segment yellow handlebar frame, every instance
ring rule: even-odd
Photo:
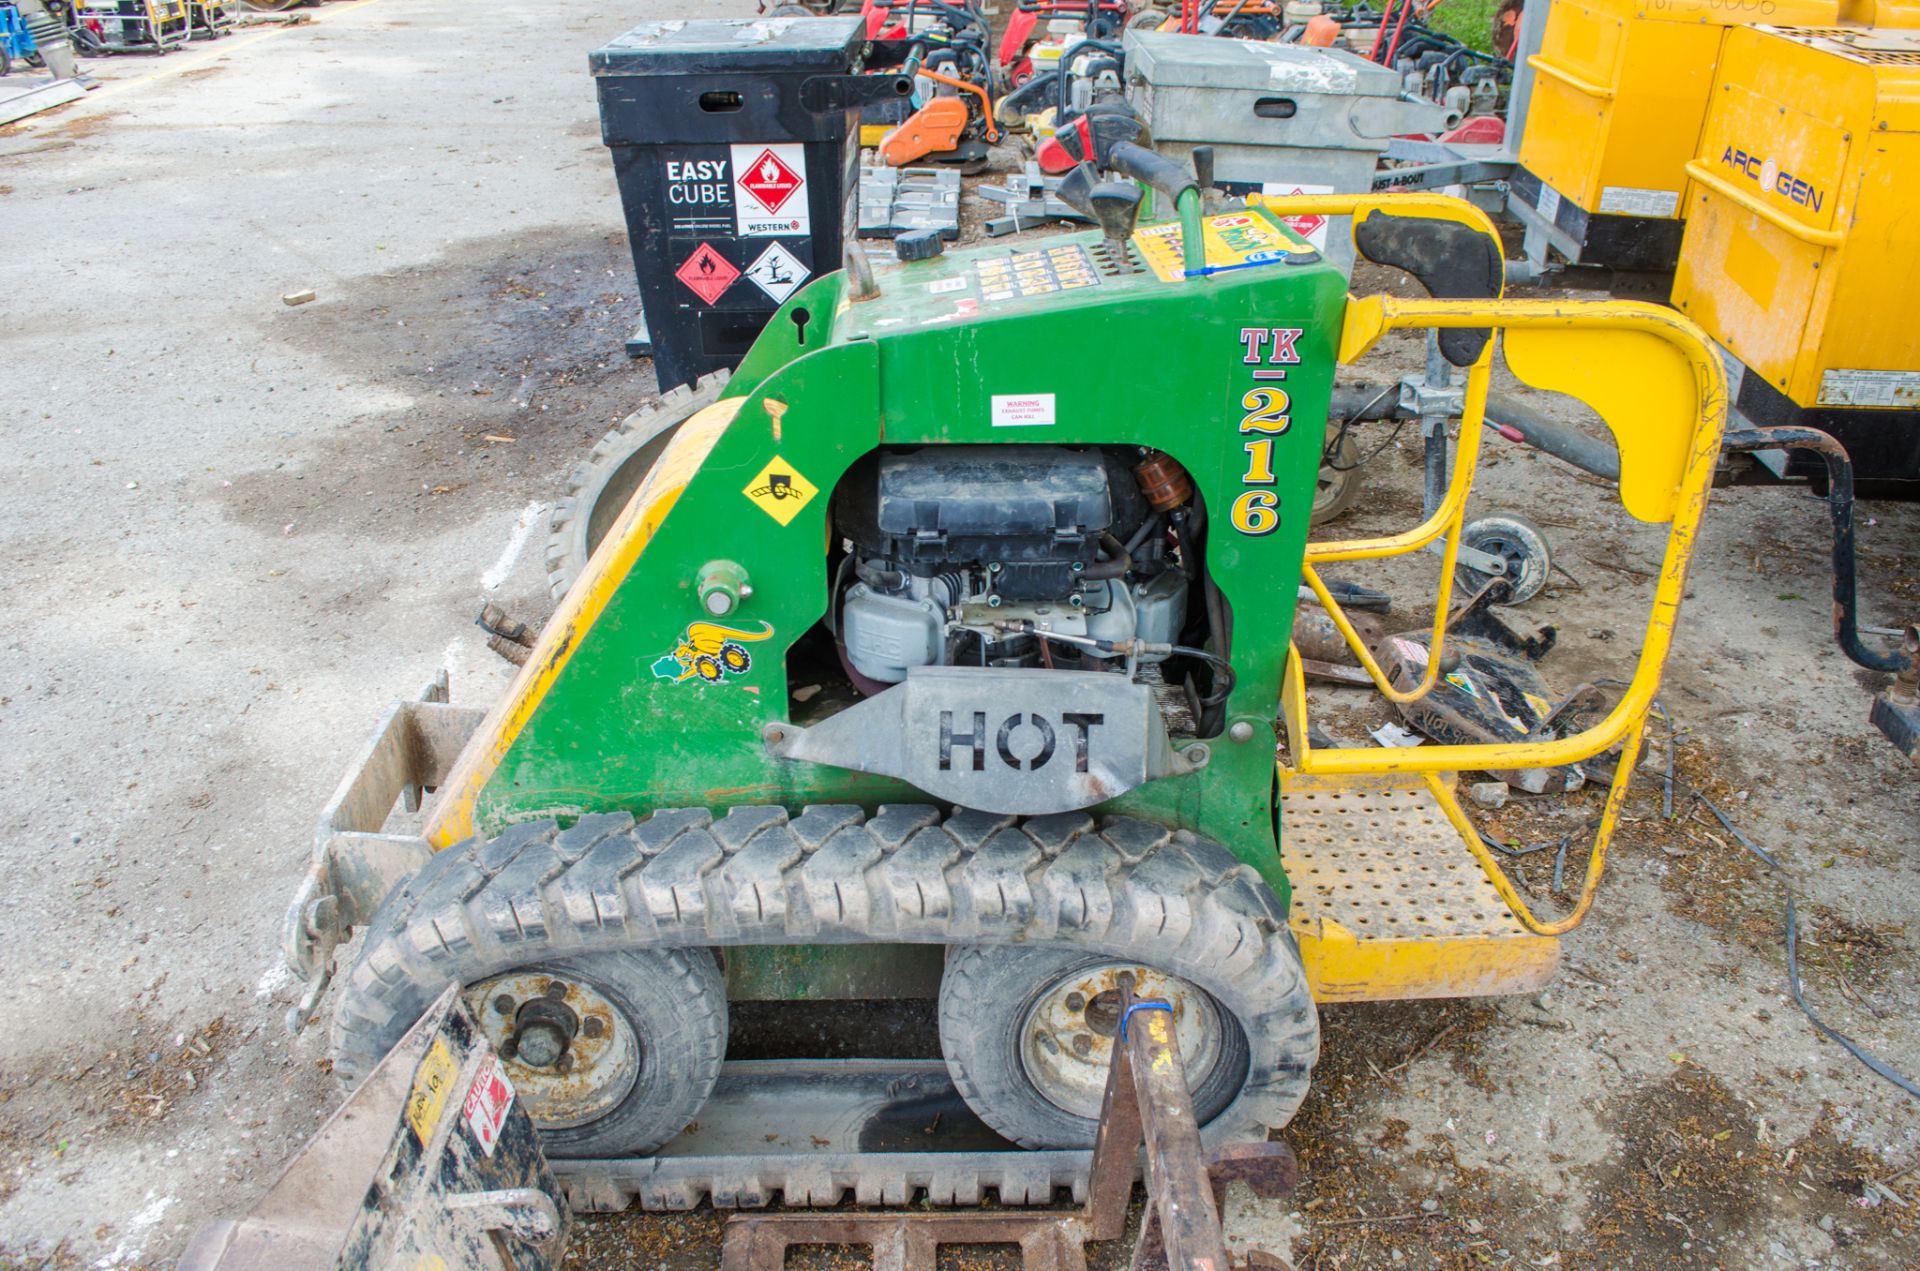
[[[1691,377],[1694,405],[1691,431],[1681,438],[1659,420],[1622,418],[1620,398],[1587,401],[1607,419],[1621,448],[1623,473],[1630,461],[1657,467],[1664,448],[1677,461],[1678,483],[1667,501],[1669,534],[1638,663],[1623,695],[1603,720],[1573,735],[1549,741],[1389,748],[1314,748],[1309,740],[1305,686],[1298,649],[1291,649],[1282,689],[1282,711],[1289,735],[1291,771],[1309,775],[1420,774],[1501,895],[1527,928],[1553,936],[1577,926],[1593,902],[1668,651],[1724,431],[1727,403],[1725,372],[1707,339],[1691,322],[1671,311],[1636,302],[1369,299],[1350,301],[1340,360],[1351,363],[1389,330],[1486,327],[1502,332],[1594,333],[1593,340],[1544,341],[1528,355],[1542,387],[1571,389],[1579,376],[1555,377],[1556,360],[1584,346],[1583,359],[1601,355],[1620,361],[1618,379],[1631,384],[1636,374],[1671,382],[1677,357]],[[1442,504],[1417,527],[1397,534],[1307,545],[1303,576],[1382,696],[1396,702],[1414,701],[1431,689],[1438,676],[1461,527],[1477,464],[1493,355],[1493,341],[1469,369],[1456,464]],[[1567,765],[1595,755],[1619,743],[1622,748],[1575,909],[1562,918],[1544,922],[1532,914],[1439,774],[1473,769],[1490,771]],[[1394,688],[1317,572],[1320,564],[1404,555],[1420,549],[1444,535],[1446,539],[1427,666],[1422,682],[1411,692]],[[1608,342],[1615,332],[1635,333],[1644,339]]]

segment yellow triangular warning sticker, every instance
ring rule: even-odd
[[[782,458],[775,456],[742,491],[748,499],[784,526],[791,522],[818,492],[817,488]]]

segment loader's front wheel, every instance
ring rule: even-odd
[[[464,1000],[506,1068],[516,1094],[541,1133],[543,1148],[556,1157],[595,1157],[647,1151],[674,1137],[694,1118],[716,1081],[728,1029],[724,984],[714,956],[707,950],[641,950],[556,958],[470,978],[463,972]],[[414,1012],[403,1010],[377,1021],[364,1015],[344,1015],[335,1020],[336,1067],[368,1070],[410,1024]],[[430,997],[437,989],[432,984],[418,986]]]
[[[570,475],[563,496],[556,502],[550,517],[546,559],[550,591],[556,599],[564,595],[583,572],[592,553],[630,501],[680,425],[692,415],[722,398],[730,373],[720,372],[667,391],[658,403],[631,414],[601,439]]]

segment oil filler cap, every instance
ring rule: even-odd
[[[898,259],[904,262],[914,262],[932,259],[942,254],[944,247],[941,231],[937,229],[923,229],[900,234],[894,241],[895,251]]]

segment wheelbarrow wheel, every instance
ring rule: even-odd
[[[1532,599],[1544,589],[1551,575],[1552,565],[1550,550],[1545,533],[1537,525],[1518,515],[1502,513],[1470,521],[1461,528],[1461,545],[1504,559],[1506,566],[1504,593],[1497,588],[1492,599],[1498,604],[1517,605]],[[1486,585],[1489,575],[1462,563],[1456,569],[1457,585],[1471,593]]]
[[[1310,524],[1316,526],[1331,522],[1350,510],[1358,499],[1363,485],[1359,454],[1350,437],[1343,436],[1323,460],[1310,513]]]
[[[564,595],[583,572],[593,552],[639,488],[682,422],[722,397],[731,373],[722,371],[668,391],[657,403],[631,414],[601,439],[570,475],[564,492],[551,511],[546,559],[550,592],[556,599]]]

